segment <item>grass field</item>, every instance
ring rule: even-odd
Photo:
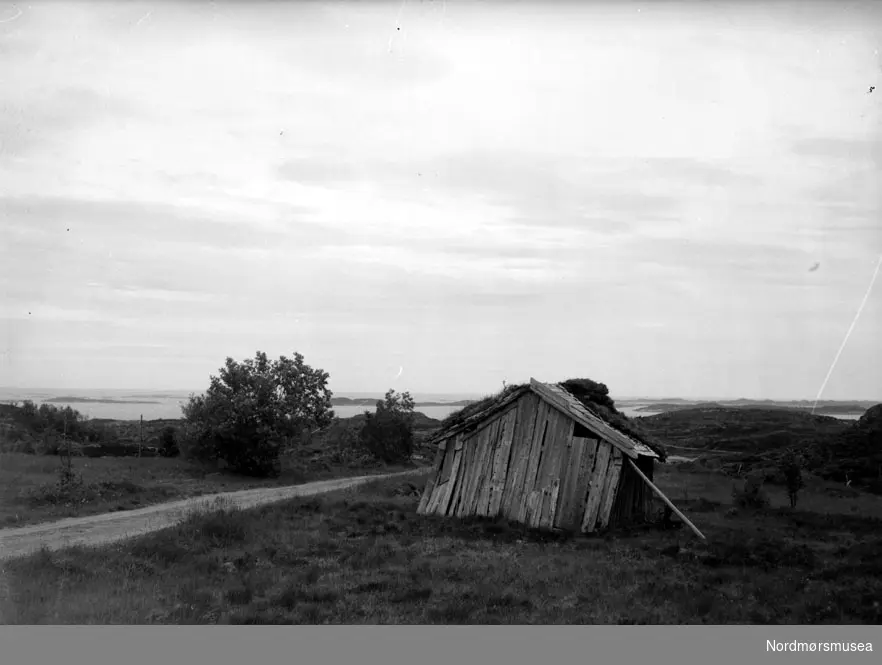
[[[212,467],[191,463],[179,458],[144,457],[74,458],[74,468],[83,483],[71,492],[60,492],[58,486],[61,458],[53,456],[0,452],[0,528],[21,526],[75,516],[83,516],[121,510],[129,510],[167,501],[208,494],[254,488],[287,485],[339,477],[389,472],[405,468],[382,466],[353,468],[344,464],[313,463],[312,450],[304,449],[295,457],[284,459],[282,474],[277,478],[255,479],[218,471]]]
[[[657,484],[687,512],[709,539],[706,545],[695,540],[687,529],[637,531],[601,537],[565,538],[526,532],[501,522],[420,517],[414,513],[419,498],[410,485],[386,480],[360,488],[241,512],[224,508],[193,516],[179,526],[107,548],[44,552],[6,563],[1,621],[15,624],[264,623],[534,623],[538,624],[657,623],[731,623],[874,624],[882,622],[882,566],[877,557],[882,548],[882,499],[867,494],[835,499],[819,486],[810,488],[796,511],[788,510],[783,492],[772,490],[772,507],[757,512],[731,509],[731,482],[718,474],[660,468]]]

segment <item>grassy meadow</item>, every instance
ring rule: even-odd
[[[591,537],[567,537],[529,532],[509,523],[477,519],[457,520],[415,515],[421,487],[401,480],[376,482],[359,488],[242,511],[220,505],[216,510],[192,516],[176,527],[103,548],[42,552],[6,563],[0,620],[14,624],[168,624],[375,623],[656,624],[873,624],[882,622],[882,566],[876,557],[882,549],[882,498],[864,493],[835,497],[822,481],[810,481],[796,510],[790,511],[783,489],[768,488],[771,505],[761,510],[732,507],[732,481],[720,473],[660,467],[656,481],[709,538],[702,544],[686,529],[643,529]]]
[[[326,479],[375,473],[388,473],[413,467],[382,465],[351,464],[339,459],[328,459],[310,447],[283,458],[282,473],[276,478],[253,478],[234,474],[210,465],[193,463],[181,458],[144,457],[73,458],[73,467],[79,481],[74,487],[61,488],[58,481],[62,458],[55,456],[0,452],[0,529],[22,526],[65,518],[136,509],[159,503],[209,494],[264,487],[285,486]]]

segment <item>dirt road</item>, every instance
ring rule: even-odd
[[[419,476],[428,473],[429,469],[418,469],[398,473],[344,478],[286,487],[263,488],[213,494],[151,506],[136,510],[65,519],[54,522],[13,529],[0,529],[0,560],[18,557],[37,551],[43,546],[53,550],[75,545],[91,546],[105,544],[168,527],[183,519],[191,511],[207,508],[218,499],[241,508],[247,508],[280,501],[294,497],[314,495],[355,486],[383,478]]]

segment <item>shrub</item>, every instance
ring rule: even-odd
[[[40,434],[34,446],[35,453],[41,455],[58,455],[60,450],[65,442],[62,438],[52,431],[47,431]]]
[[[609,391],[606,385],[587,378],[579,378],[567,380],[561,383],[565,389],[582,401],[587,401],[593,404],[605,407],[611,411],[615,411],[615,405],[613,400],[609,395]]]
[[[795,508],[797,503],[799,491],[804,487],[804,480],[802,476],[802,465],[801,461],[793,450],[787,450],[779,463],[779,470],[784,479],[790,501],[791,508]]]
[[[413,413],[414,401],[407,392],[397,395],[390,389],[386,394],[384,400],[377,402],[377,409],[375,413],[365,412],[366,421],[359,434],[359,441],[373,456],[387,463],[394,463],[409,460],[413,452]]]
[[[185,420],[185,435],[181,442],[182,452],[192,459],[225,461],[234,471],[253,476],[278,475],[280,468],[280,456],[284,449],[300,437],[305,427],[324,427],[332,421],[333,413],[330,408],[331,392],[327,387],[328,373],[305,365],[302,354],[296,353],[292,360],[283,356],[271,362],[265,353],[257,352],[255,358],[239,363],[228,357],[218,376],[212,376],[209,388],[204,395],[192,395],[183,409]]]
[[[744,483],[741,488],[734,486],[732,491],[733,501],[737,507],[759,509],[768,507],[770,501],[762,488],[763,480],[755,478],[748,478]]]
[[[180,450],[177,438],[177,432],[175,428],[171,426],[166,426],[161,432],[159,436],[159,451],[161,456],[166,457],[175,457],[180,454]]]

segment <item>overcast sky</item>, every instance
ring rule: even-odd
[[[403,3],[50,2],[0,3],[0,386],[71,388],[202,388],[228,355],[244,360],[260,348],[273,356],[301,351],[309,364],[327,370],[335,391],[489,392],[516,381],[587,376],[607,383],[614,395],[815,398],[863,298],[882,250],[882,90],[868,91],[882,82],[882,12],[879,3],[542,3],[409,0]],[[882,284],[876,284],[825,389],[823,398],[882,399]]]

